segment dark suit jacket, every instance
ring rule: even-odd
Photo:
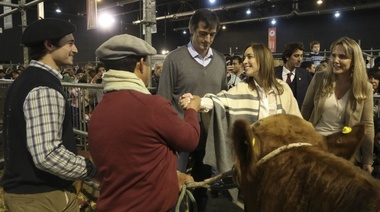
[[[306,92],[310,83],[312,79],[312,75],[305,69],[301,68],[296,68],[294,80],[296,80],[296,92],[293,92],[293,94],[296,99],[298,103],[299,108],[301,111],[302,104],[304,100]],[[282,76],[283,66],[280,66],[275,68],[275,77],[279,79],[283,80]]]

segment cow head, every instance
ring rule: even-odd
[[[285,114],[277,114],[260,120],[250,125],[244,120],[237,120],[233,126],[232,136],[234,153],[234,163],[239,179],[245,173],[246,180],[251,181],[257,161],[266,155],[279,147],[294,143],[310,143],[312,146],[323,149],[333,154],[347,159],[351,158],[357,148],[364,137],[364,125],[362,124],[355,126],[344,132],[339,132],[326,137],[316,132],[311,124],[302,118],[293,115]]]
[[[326,137],[324,137],[324,150],[325,150],[338,156],[349,160],[349,159],[353,158],[353,156],[355,152],[363,141],[365,137],[365,125],[363,124],[359,124],[355,126],[351,128],[352,127],[346,127],[339,132],[330,135]]]

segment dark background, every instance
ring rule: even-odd
[[[212,46],[217,50],[223,53],[231,53],[240,54],[249,42],[257,42],[268,43],[268,28],[277,27],[277,50],[274,54],[278,56],[287,42],[303,42],[305,46],[305,51],[309,52],[309,42],[313,40],[321,41],[321,51],[328,50],[331,43],[342,36],[348,36],[356,40],[366,52],[378,57],[380,49],[380,1],[369,0],[365,1],[326,1],[330,4],[319,8],[314,7],[316,0],[292,1],[270,1],[249,1],[256,3],[251,5],[227,10],[215,10],[223,23],[227,23],[225,30],[220,30]],[[98,4],[98,11],[104,11],[108,10],[115,15],[116,27],[108,30],[98,29],[87,30],[86,7],[86,0],[63,0],[61,1],[45,1],[45,18],[52,17],[66,19],[77,25],[78,30],[74,34],[79,52],[75,57],[75,62],[80,65],[96,62],[95,50],[104,41],[117,34],[128,33],[143,38],[141,25],[131,23],[142,18],[142,13],[140,9],[142,5],[142,1],[104,1]],[[190,36],[187,29],[187,34],[182,34],[187,25],[190,16],[184,16],[176,19],[168,19],[157,21],[157,33],[152,35],[152,43],[159,53],[163,50],[172,50],[188,42]],[[19,64],[23,63],[23,48],[20,44],[22,30],[20,13],[14,13],[13,18],[13,28],[5,30],[0,34],[0,62]],[[164,15],[192,11],[199,8],[209,7],[202,1],[161,1],[156,1],[157,9],[157,18]],[[37,19],[35,6],[27,9],[28,24]],[[239,3],[247,3],[247,1],[236,0],[234,1],[222,1],[219,5],[235,5]],[[62,14],[56,14],[53,8],[60,5],[64,6]],[[340,18],[336,19],[333,14],[338,9],[342,10]],[[244,13],[247,8],[251,8],[253,13],[249,18]],[[276,26],[270,24],[271,17],[277,17]],[[124,6],[115,6],[117,2],[124,2]],[[208,8],[218,8],[217,4]],[[3,27],[3,21],[0,21],[0,27]],[[234,21],[241,22],[234,25]],[[291,13],[295,10],[299,13]],[[246,19],[252,19],[249,23]],[[264,17],[261,21],[259,17]]]

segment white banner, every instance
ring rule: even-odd
[[[88,0],[86,1],[87,11],[87,30],[94,29],[98,28],[97,27],[97,0]]]
[[[4,29],[9,29],[13,28],[12,15],[12,14],[9,15],[4,17]],[[12,9],[11,7],[5,6],[4,7],[4,13],[10,12]],[[4,3],[8,3],[11,4],[11,0],[4,0]]]

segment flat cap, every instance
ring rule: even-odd
[[[76,26],[69,22],[61,19],[47,18],[32,22],[24,31],[22,38],[22,42],[25,46],[30,47],[34,46],[44,41],[44,40],[57,39],[61,38],[76,31]]]
[[[153,55],[157,54],[157,50],[150,45],[150,44],[143,40],[134,36],[126,34],[118,35],[111,38],[99,46],[95,53],[98,58],[102,60],[117,60],[125,58],[132,55],[146,56],[147,55]]]

